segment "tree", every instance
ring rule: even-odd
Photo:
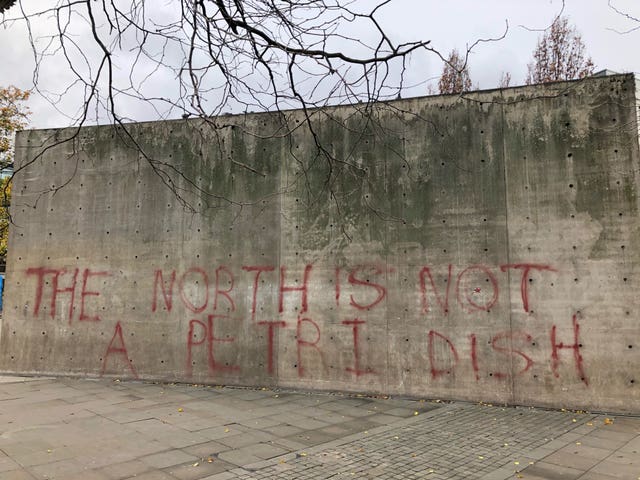
[[[17,43],[22,33],[32,49],[34,92],[50,102],[52,106],[69,118],[68,129],[19,167],[25,168],[61,142],[72,142],[80,135],[80,127],[89,123],[112,124],[117,138],[138,151],[140,160],[147,163],[188,210],[195,208],[181,193],[186,187],[208,198],[217,198],[220,192],[211,191],[161,158],[153,158],[133,135],[128,122],[182,118],[201,119],[184,127],[206,131],[219,139],[233,128],[223,115],[227,113],[273,112],[280,120],[276,133],[266,133],[254,125],[242,126],[246,135],[292,138],[290,134],[306,130],[316,147],[316,153],[300,168],[304,173],[319,165],[327,172],[319,194],[332,193],[332,186],[340,174],[337,164],[365,182],[367,174],[359,163],[334,157],[332,145],[324,145],[314,123],[317,118],[330,118],[340,129],[346,126],[325,106],[353,105],[352,128],[370,132],[377,119],[376,111],[394,107],[380,102],[398,98],[405,87],[408,64],[419,54],[443,57],[427,40],[399,41],[384,26],[384,17],[393,7],[392,0],[355,1],[351,0],[169,0],[160,3],[143,0],[59,0],[52,2],[34,2],[26,0],[4,0],[0,32],[9,30]],[[251,169],[234,158],[220,139],[217,146],[222,157],[235,167]],[[287,111],[293,108],[303,110],[304,120],[291,120]],[[45,75],[47,65],[54,65],[56,76]],[[497,39],[481,39],[475,44]]]
[[[6,88],[0,88],[0,169],[10,165],[13,161],[13,142],[16,131],[26,126],[26,122],[29,111],[23,104],[29,97],[29,92],[11,86]],[[8,232],[10,221],[9,208],[11,192],[11,184],[10,177],[0,180],[0,262],[4,264],[7,248]]]
[[[510,86],[512,78],[510,72],[507,72],[503,71],[500,78],[499,83],[499,88],[507,88]]]
[[[0,204],[0,264],[4,264],[7,252],[8,234],[10,223],[9,207],[11,196],[11,181],[10,177],[6,177],[0,180],[0,198],[2,198],[2,202]]]
[[[556,18],[550,28],[538,41],[536,48],[533,53],[533,60],[528,65],[528,74],[526,80],[526,84],[543,83],[583,78],[593,73],[594,65],[591,58],[585,56],[585,46],[580,35],[574,27],[569,25],[569,19],[561,16]]]
[[[621,9],[614,5],[613,0],[608,0],[608,5],[611,10],[621,17],[627,20],[625,21],[631,22],[631,26],[622,31],[615,29],[610,29],[618,33],[624,35],[635,32],[640,29],[640,17],[632,15],[626,11]]]
[[[439,94],[453,94],[460,93],[471,90],[472,86],[467,63],[467,59],[460,56],[459,52],[453,48],[445,62],[441,76],[438,83]]]
[[[26,121],[29,111],[22,103],[29,98],[30,92],[21,90],[15,87],[11,86],[6,88],[0,87],[0,168],[3,168],[12,163],[13,155],[13,141],[16,131],[21,129],[26,125]]]
[[[350,0],[309,0],[301,2],[260,0],[171,0],[159,3],[142,0],[117,1],[59,0],[40,8],[25,0],[18,0],[0,22],[0,26],[38,32],[38,38],[30,37],[35,65],[35,90],[60,108],[62,98],[76,100],[75,124],[93,121],[118,123],[124,120],[141,120],[140,116],[129,116],[133,108],[143,111],[147,118],[210,117],[226,113],[320,107],[335,104],[369,102],[397,97],[401,91],[407,56],[418,51],[432,51],[427,41],[396,43],[378,21],[391,0],[380,0],[365,11]],[[40,88],[38,72],[48,62],[57,62],[68,75],[64,88],[52,95],[50,86]],[[159,90],[157,81],[167,81]]]
[[[4,2],[4,17],[0,15],[0,27],[24,34],[31,46],[34,65],[34,90],[70,119],[70,125],[77,127],[45,148],[77,138],[80,127],[88,123],[107,123],[117,127],[118,137],[140,151],[140,155],[188,209],[177,185],[186,183],[195,188],[195,181],[162,160],[150,157],[131,134],[128,122],[177,118],[201,118],[204,128],[216,133],[231,126],[221,117],[226,113],[278,112],[283,122],[276,136],[283,137],[306,128],[318,146],[314,161],[328,166],[328,177],[323,188],[331,188],[334,164],[343,160],[333,158],[330,147],[321,144],[314,129],[314,119],[329,114],[324,106],[351,104],[363,118],[362,128],[369,128],[379,101],[398,98],[403,88],[409,56],[421,53],[438,54],[427,41],[396,42],[380,21],[392,1],[356,2],[349,0],[308,0],[297,2],[286,0],[169,0],[161,3],[139,0],[58,0],[54,2],[14,1]],[[288,124],[286,110],[302,109],[306,122]],[[40,72],[53,63],[57,71],[56,79],[40,77]],[[224,155],[232,164],[242,167],[231,155]],[[248,134],[262,136],[266,134],[256,129]],[[205,191],[208,197],[218,193]]]

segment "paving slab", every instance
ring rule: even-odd
[[[0,377],[0,480],[29,479],[143,480],[324,479],[334,478],[387,479],[467,479],[490,480],[523,479],[636,480],[640,477],[640,417],[438,401],[366,397],[356,395],[131,382],[87,379],[12,377]]]

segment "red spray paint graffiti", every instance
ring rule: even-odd
[[[209,272],[201,267],[193,266],[181,272],[154,270],[152,278],[151,312],[170,316],[204,314],[208,308],[214,312],[224,308],[228,312],[246,312],[235,317],[216,313],[205,314],[203,320],[191,318],[188,322],[186,374],[192,376],[195,352],[206,358],[207,371],[210,376],[243,374],[240,365],[230,361],[220,362],[220,354],[227,360],[231,352],[239,353],[235,337],[219,332],[229,328],[230,323],[249,322],[249,328],[265,333],[266,373],[275,376],[277,356],[281,349],[276,345],[276,333],[283,343],[294,339],[297,374],[299,378],[305,377],[312,362],[326,371],[325,354],[336,348],[323,337],[323,328],[336,328],[313,319],[308,314],[313,296],[323,291],[312,284],[316,272],[312,265],[305,265],[298,282],[285,266],[251,265],[239,267],[248,276],[240,279],[247,295],[238,290],[237,274],[232,267],[221,265]],[[368,325],[365,315],[373,315],[374,322],[382,314],[375,309],[388,299],[387,274],[396,269],[375,264],[363,264],[350,268],[335,267],[329,271],[335,284],[327,300],[341,311],[351,309],[358,311],[358,317],[341,320],[340,325],[351,327],[352,341],[352,361],[342,369],[356,378],[376,373],[387,365],[374,357],[367,358],[369,350],[363,350],[362,332]],[[490,311],[500,299],[500,282],[490,267],[483,265],[470,265],[458,271],[450,264],[438,272],[429,266],[418,267],[416,273],[420,315],[439,314],[446,318],[455,307],[462,314]],[[99,322],[108,312],[97,314],[95,301],[103,294],[99,286],[114,276],[111,272],[86,268],[58,269],[41,266],[26,269],[26,276],[35,280],[32,314],[37,317],[47,308],[46,316],[56,319],[60,304],[69,305],[61,314],[70,324],[74,318],[81,322]],[[521,376],[532,369],[534,361],[528,347],[536,342],[529,332],[506,330],[488,336],[489,347],[479,349],[479,333],[465,333],[469,363],[466,370],[477,381],[487,374],[498,380]],[[463,363],[454,337],[425,325],[423,341],[417,348],[427,353],[429,365],[426,370],[433,381],[449,376],[460,375]],[[585,386],[589,385],[581,352],[579,323],[575,314],[572,321],[573,343],[559,342],[556,324],[551,326],[551,371],[556,378],[560,376],[561,353],[566,350],[572,351],[576,373]],[[497,272],[518,271],[522,307],[526,313],[531,310],[530,279],[532,272],[558,272],[547,264],[517,263],[498,265]],[[121,357],[134,377],[138,375],[125,345],[122,325],[118,320],[102,361],[101,372],[105,371],[109,358]],[[258,312],[265,311],[265,302],[274,302],[266,296],[272,289],[263,287],[265,282],[272,286],[276,280],[278,287],[276,319],[258,319]],[[284,320],[291,312],[286,312],[285,297],[297,300],[289,303],[297,313],[296,328],[286,328],[294,322]],[[497,363],[510,364],[510,369],[489,369],[486,365]],[[348,303],[341,302],[343,289],[347,287]],[[451,300],[451,288],[455,280],[455,300]],[[247,298],[241,309],[238,301]],[[176,302],[182,310],[176,311]]]
[[[51,287],[49,288],[50,302],[49,314],[51,318],[56,318],[58,298],[62,294],[69,294],[69,307],[67,317],[70,324],[72,322],[76,308],[77,288],[77,280],[80,269],[76,268],[72,270],[60,269],[51,269],[43,267],[37,267],[26,269],[26,276],[36,276],[36,284],[33,315],[38,316],[41,308],[43,297],[45,294],[45,287],[48,283],[47,278],[51,279]],[[100,316],[96,314],[91,315],[87,310],[87,297],[97,297],[102,294],[96,290],[89,290],[90,279],[96,277],[107,277],[111,275],[109,272],[101,271],[93,271],[89,269],[84,269],[82,275],[82,281],[79,294],[80,300],[80,308],[78,318],[79,321],[90,321],[97,322],[101,320]],[[66,286],[61,286],[61,282],[66,282]]]
[[[233,321],[232,316],[211,314],[207,316],[207,323],[194,319],[190,320],[187,341],[187,354],[186,371],[188,376],[191,377],[193,373],[193,347],[200,346],[206,346],[207,360],[208,369],[210,376],[220,372],[238,372],[241,367],[234,365],[222,364],[216,361],[214,350],[214,344],[219,343],[231,343],[235,342],[235,338],[230,336],[222,337],[216,337],[215,332],[215,328],[216,320],[220,320]],[[196,327],[200,328],[200,333],[196,332]]]
[[[103,358],[103,362],[101,371],[101,375],[105,374],[107,367],[107,363],[111,355],[116,355],[122,357],[122,361],[126,364],[131,373],[134,378],[138,378],[137,372],[129,355],[124,341],[121,323],[118,321],[115,326],[114,333],[108,345]]]

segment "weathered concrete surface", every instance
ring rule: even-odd
[[[640,412],[640,332],[637,294],[640,284],[639,158],[636,83],[631,74],[549,85],[396,101],[367,109],[337,108],[312,115],[315,138],[305,129],[302,112],[221,117],[215,128],[195,120],[130,125],[130,136],[111,127],[84,128],[73,141],[54,145],[75,132],[69,130],[26,131],[19,135],[12,209],[16,226],[12,230],[5,309],[0,336],[0,368],[6,372],[112,376],[232,384],[333,389],[551,406]],[[315,147],[318,140],[331,162]]]

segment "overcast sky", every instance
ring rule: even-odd
[[[506,70],[512,74],[512,85],[523,84],[528,63],[542,29],[548,28],[563,6],[562,0],[453,0],[446,2],[439,0],[394,0],[384,10],[381,19],[386,30],[397,41],[430,40],[432,46],[445,54],[453,48],[464,50],[478,39],[500,37],[508,26],[506,37],[500,41],[481,43],[474,48],[469,59],[469,66],[473,84],[483,89],[497,86],[501,73]],[[607,0],[565,0],[564,13],[581,33],[586,47],[598,70],[606,68],[618,72],[640,72],[640,30],[627,33],[619,33],[640,26],[640,22],[634,22],[618,14],[609,7]],[[0,86],[14,85],[21,88],[30,88],[32,84],[33,62],[29,41],[23,29],[15,26],[0,31]],[[54,106],[35,95],[28,103],[32,111],[31,128],[65,127],[70,123],[55,107],[73,114],[77,105],[72,105],[73,98],[65,98]],[[437,81],[443,65],[437,56],[430,54],[415,56],[409,64],[408,81],[419,85],[402,96],[417,96],[427,94],[426,80]],[[63,62],[50,62],[40,73],[40,86],[47,85],[52,90],[64,89],[65,75]],[[640,18],[640,0],[611,0],[612,4],[636,18]],[[132,105],[130,115],[134,119],[153,119],[153,112],[138,112]],[[155,0],[147,3],[159,9],[172,5],[169,1]],[[79,44],[85,44],[88,31],[79,28],[76,33]],[[49,5],[54,2],[41,0],[26,0],[24,5]],[[158,86],[169,85],[174,79],[154,77]],[[357,32],[366,38],[368,32]],[[20,13],[13,9],[12,16]]]

